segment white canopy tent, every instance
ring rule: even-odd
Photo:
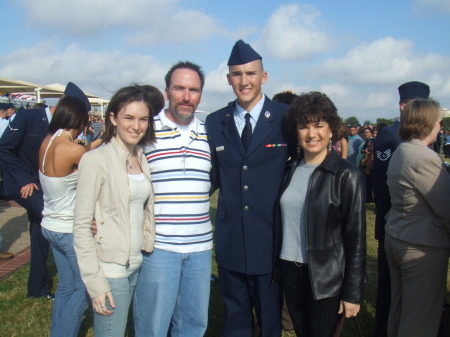
[[[98,106],[100,107],[102,116],[103,116],[104,108],[109,102],[109,100],[100,98],[100,97],[84,92],[88,99],[92,107],[93,106]],[[50,84],[46,86],[47,89],[52,90],[56,90],[64,92],[65,89],[65,85],[58,83],[53,83],[55,84]]]
[[[35,96],[37,102],[42,102],[42,98],[59,98],[64,94],[65,86],[61,84],[57,83],[49,85],[44,85],[18,80],[12,80],[0,77],[0,94],[4,94],[19,95],[17,94]],[[103,107],[108,104],[109,100],[106,100],[94,95],[85,92],[92,106],[100,106],[102,115],[103,115]]]
[[[59,90],[55,90],[47,87],[43,85],[33,83],[19,80],[12,80],[4,78],[0,78],[0,93],[17,94],[36,96],[38,102],[41,102],[42,97],[58,97],[62,94]]]

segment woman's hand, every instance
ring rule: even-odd
[[[107,298],[112,308],[115,308],[115,306],[113,298],[111,291],[110,291],[106,293],[98,296],[92,299],[92,303],[94,311],[99,314],[103,316],[109,316],[113,314],[115,312],[112,310],[108,310],[106,306],[106,300]]]
[[[340,304],[338,314],[340,314],[344,313],[346,318],[355,317],[359,313],[360,309],[360,304],[356,304],[344,301],[340,301]]]

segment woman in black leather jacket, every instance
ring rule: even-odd
[[[337,132],[340,122],[336,107],[326,95],[318,92],[313,92],[300,95],[289,108],[286,118],[288,132],[298,138],[298,157],[292,159],[288,162],[278,204],[275,240],[275,249],[278,269],[281,273],[283,287],[288,307],[297,336],[326,337],[331,336],[339,319],[339,314],[343,314],[347,317],[355,316],[359,313],[362,296],[366,251],[365,226],[365,208],[361,173],[357,167],[339,156],[331,147],[331,138]]]

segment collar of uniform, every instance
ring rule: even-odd
[[[177,124],[169,119],[166,115],[167,109],[163,109],[158,115],[163,129],[174,129],[178,127],[178,124]],[[198,129],[199,121],[195,116],[193,116],[193,120],[190,125],[191,126],[191,130],[196,130]]]
[[[245,109],[240,106],[237,100],[235,102],[235,108],[234,115],[235,113],[235,118],[238,118],[240,122],[245,124],[245,113],[249,112],[251,116],[254,121],[257,121],[263,107],[265,99],[265,95],[263,93],[262,96],[260,100],[251,111],[246,111]]]
[[[45,106],[45,110],[48,122],[50,124],[52,117],[52,116],[50,112],[50,108],[47,106],[46,108]]]

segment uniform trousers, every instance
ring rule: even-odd
[[[450,144],[445,144],[444,146],[444,150],[445,158],[450,158]]]
[[[42,190],[34,190],[32,195],[24,200],[19,194],[9,196],[20,205],[26,209],[29,221],[30,243],[30,248],[31,254],[27,296],[30,297],[39,297],[44,296],[50,292],[49,275],[46,264],[49,248],[49,243],[44,237],[41,230],[42,213],[44,205],[43,204],[43,195]]]
[[[254,336],[253,331],[254,323],[253,308],[254,308],[259,329],[259,336],[264,337],[281,337],[281,317],[280,286],[278,282],[272,282],[272,274],[254,275],[249,275],[225,269],[219,267],[219,281],[222,301],[224,305],[224,315],[222,331],[222,337],[233,337]]]
[[[392,293],[391,298],[391,305],[388,326],[388,337],[435,337],[438,331],[446,288],[446,280],[448,261],[450,249],[427,246],[422,246],[409,243],[393,238],[386,233],[385,245],[386,253],[390,268]]]

